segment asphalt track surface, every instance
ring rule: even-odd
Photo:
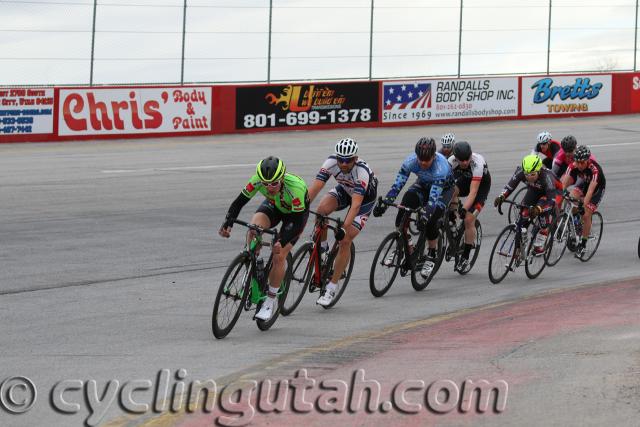
[[[95,380],[101,392],[108,381],[156,380],[159,370],[184,371],[185,383],[213,378],[220,387],[240,378],[258,380],[271,375],[292,378],[297,369],[306,369],[317,378],[339,379],[361,368],[384,389],[406,379],[422,380],[427,385],[439,380],[503,379],[510,385],[506,411],[499,413],[399,414],[397,410],[386,414],[306,414],[304,422],[313,425],[335,420],[341,424],[378,425],[484,424],[489,425],[601,425],[605,423],[636,425],[640,387],[640,336],[638,332],[638,281],[630,280],[640,276],[637,244],[640,233],[640,122],[636,116],[497,122],[440,126],[275,133],[198,138],[0,145],[0,378],[27,376],[38,387],[37,401],[28,413],[14,416],[0,406],[0,426],[80,426],[91,415],[81,390],[66,391],[65,400],[81,404],[76,414],[62,414],[51,408],[50,390],[62,380]],[[242,246],[243,232],[237,225],[229,241],[216,236],[229,204],[252,174],[257,161],[270,153],[283,157],[289,170],[310,182],[337,140],[346,135],[358,139],[361,155],[379,175],[381,192],[387,191],[401,163],[419,137],[453,131],[487,159],[493,182],[490,200],[498,193],[541,130],[549,130],[556,139],[570,133],[591,146],[607,176],[607,190],[601,211],[605,219],[604,237],[596,256],[586,265],[566,254],[559,264],[530,281],[520,268],[497,286],[488,282],[487,267],[490,247],[506,220],[488,205],[480,216],[485,234],[479,260],[470,274],[462,278],[445,264],[425,292],[415,293],[408,278],[398,278],[386,296],[376,299],[369,293],[368,276],[375,248],[393,226],[393,213],[371,220],[356,241],[356,264],[348,289],[336,307],[327,311],[315,305],[316,294],[306,296],[293,316],[279,319],[270,331],[260,332],[245,312],[227,339],[214,340],[210,325],[212,302],[226,266]],[[90,418],[94,425],[212,425],[212,416],[173,414],[124,415],[115,398],[102,418]],[[290,414],[254,415],[253,424],[299,425],[302,419]],[[248,219],[258,203],[257,198],[244,208],[241,217]],[[138,391],[138,401],[151,403],[151,391]],[[15,399],[24,401],[24,389],[15,389]]]

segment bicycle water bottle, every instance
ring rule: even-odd
[[[262,284],[265,282],[264,259],[263,258],[258,258],[256,261],[256,276],[258,280],[259,283]]]
[[[521,247],[526,248],[526,246],[528,242],[527,228],[523,227],[521,229]]]

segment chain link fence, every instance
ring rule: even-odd
[[[212,0],[58,0],[0,1],[0,31],[2,35],[0,59],[0,85],[81,85],[226,83],[376,79],[579,72],[632,71],[637,70],[638,0]]]

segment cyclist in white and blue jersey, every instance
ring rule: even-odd
[[[412,208],[424,207],[426,211],[423,217],[426,228],[426,234],[428,241],[428,247],[427,259],[421,271],[423,277],[428,277],[435,266],[437,255],[436,251],[438,234],[437,222],[449,205],[454,191],[454,181],[452,169],[447,159],[441,154],[436,152],[436,143],[434,139],[422,137],[415,146],[415,152],[405,159],[397,175],[394,183],[384,199],[385,203],[393,203],[408,180],[411,173],[417,175],[417,181],[403,194],[402,205]],[[387,204],[377,204],[373,211],[373,216],[380,217],[387,209]],[[399,226],[405,213],[399,209],[395,223]]]

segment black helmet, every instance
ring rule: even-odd
[[[284,162],[278,158],[273,156],[269,156],[258,163],[256,169],[256,173],[261,181],[269,183],[280,180],[285,174],[286,170]]]
[[[583,145],[577,147],[574,154],[574,160],[577,161],[582,161],[587,160],[589,159],[591,154],[590,150],[587,146]]]
[[[566,136],[562,139],[561,144],[562,149],[566,152],[572,152],[576,149],[577,143],[577,141],[575,137],[571,135],[567,135],[569,136]]]
[[[436,141],[432,138],[422,137],[416,144],[415,148],[415,152],[419,160],[426,161],[431,159],[435,156],[436,150]]]
[[[456,159],[460,161],[465,161],[470,159],[472,154],[472,149],[467,141],[459,141],[455,143],[453,149],[453,153]]]

